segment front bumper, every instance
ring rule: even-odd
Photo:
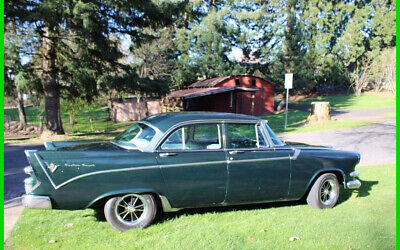
[[[51,201],[49,197],[45,196],[29,195],[23,195],[22,200],[22,204],[23,204],[25,208],[36,209],[51,209],[52,207]]]
[[[347,188],[352,189],[357,189],[361,186],[361,182],[357,179],[353,179],[349,181],[346,184]],[[349,176],[355,178],[359,176],[359,171],[355,171],[351,172]]]
[[[359,180],[356,179],[348,181],[346,185],[347,185],[347,188],[352,189],[357,189],[361,186],[361,182]]]

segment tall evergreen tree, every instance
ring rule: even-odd
[[[23,60],[27,60],[27,56],[31,55],[36,49],[34,36],[32,36],[33,31],[29,27],[25,27],[22,31],[14,21],[9,21],[5,28],[5,52],[4,50],[5,60],[4,70],[5,74],[5,95],[14,99],[18,110],[19,120],[19,129],[26,129],[27,119],[24,106],[23,94],[35,87],[35,79],[32,73],[32,69],[29,64],[23,63]]]
[[[22,0],[6,2],[5,11],[5,23],[13,19],[22,24],[30,24],[36,26],[36,34],[41,44],[40,58],[41,64],[41,79],[45,102],[45,114],[46,128],[53,133],[63,133],[60,109],[60,97],[62,90],[73,96],[81,96],[89,100],[98,93],[98,79],[106,75],[112,76],[124,71],[117,61],[122,56],[117,47],[117,42],[110,39],[112,34],[128,34],[134,38],[133,43],[139,43],[144,39],[141,30],[145,27],[164,25],[173,22],[174,14],[179,12],[181,6],[184,2],[172,3],[165,1],[156,4],[151,1],[110,1],[88,0],[84,1],[76,0],[67,1],[63,0],[52,1],[44,0],[39,1]],[[121,82],[128,87],[137,87],[137,83]]]

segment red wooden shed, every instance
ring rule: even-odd
[[[183,98],[183,107],[185,111],[209,111],[222,112],[237,113],[253,115],[258,115],[272,113],[274,110],[274,87],[270,82],[262,78],[248,75],[239,75],[235,76],[220,77],[199,81],[190,85],[188,89],[181,90],[170,93],[167,97],[174,98]]]

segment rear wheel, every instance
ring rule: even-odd
[[[331,207],[335,206],[338,200],[340,188],[336,175],[331,173],[327,173],[320,176],[316,181],[312,187],[307,197],[307,203],[312,207],[318,209],[333,208]]]
[[[134,228],[142,228],[146,227],[151,224],[155,217],[156,213],[156,204],[154,199],[152,195],[144,194],[128,194],[126,195],[112,198],[107,201],[104,207],[104,212],[106,219],[111,226],[117,230],[121,231],[125,231]]]

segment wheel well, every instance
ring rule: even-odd
[[[310,183],[305,193],[301,199],[305,199],[309,193],[311,189],[315,182],[321,175],[329,173],[335,174],[336,178],[338,179],[339,185],[342,184],[343,184],[344,180],[343,176],[341,172],[337,170],[326,170],[328,171],[324,171],[317,174]]]
[[[100,199],[93,203],[89,208],[96,209],[103,209],[106,202],[111,198],[127,194],[129,193],[119,193],[121,194],[116,194],[107,196]],[[160,206],[162,209],[162,205],[161,200],[158,194],[150,192],[146,192],[140,193],[140,192],[136,194],[147,194],[152,195],[156,203],[158,209]]]

